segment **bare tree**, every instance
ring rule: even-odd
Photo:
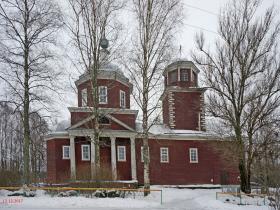
[[[259,130],[255,136],[255,143],[254,147],[256,147],[256,157],[252,165],[252,180],[260,184],[261,184],[263,193],[269,193],[269,187],[274,187],[277,183],[278,185],[275,173],[278,173],[277,168],[279,171],[279,163],[280,153],[279,149],[280,145],[280,138],[279,133],[280,131],[279,126],[277,123],[273,125],[265,126]]]
[[[116,49],[118,48],[118,41],[120,37],[121,25],[117,17],[118,12],[124,7],[124,0],[69,0],[72,13],[70,16],[70,21],[68,25],[68,28],[71,34],[71,39],[79,55],[79,63],[85,72],[90,75],[90,81],[91,91],[90,96],[93,103],[91,108],[92,114],[94,117],[92,125],[93,125],[93,139],[91,140],[95,145],[95,162],[91,166],[91,174],[92,178],[97,176],[100,169],[100,150],[99,146],[100,144],[99,139],[101,131],[99,121],[100,117],[105,113],[100,113],[99,103],[98,75],[101,67],[107,64],[114,59]]]
[[[231,1],[221,12],[219,19],[218,31],[220,36],[216,43],[214,52],[205,48],[204,38],[203,34],[196,36],[197,52],[194,53],[193,58],[200,66],[204,73],[204,83],[210,90],[207,96],[208,103],[207,110],[209,114],[220,119],[227,127],[229,132],[228,135],[235,135],[235,140],[238,144],[238,156],[242,192],[250,193],[251,189],[250,183],[252,163],[257,154],[257,147],[254,147],[256,136],[260,128],[271,125],[277,121],[278,116],[275,114],[280,104],[280,85],[279,81],[280,77],[280,65],[277,50],[277,41],[279,37],[279,22],[274,21],[275,11],[273,7],[267,9],[263,16],[258,18],[256,14],[260,4],[260,0],[240,0],[236,1]]]
[[[23,123],[24,131],[24,182],[28,184],[30,180],[30,166],[29,168],[30,159],[29,155],[30,149],[30,124],[31,105],[34,111],[39,110],[46,109],[45,103],[52,99],[47,97],[46,91],[56,91],[55,87],[57,86],[55,82],[59,74],[54,71],[50,62],[54,57],[54,53],[49,49],[50,45],[55,46],[55,33],[62,24],[62,20],[59,8],[55,2],[51,0],[6,0],[0,2],[0,25],[1,29],[0,48],[0,62],[2,66],[0,74],[0,79],[4,80],[9,89],[9,98],[5,100],[15,105],[16,109],[20,111]]]
[[[168,1],[156,0],[133,0],[133,12],[135,16],[137,26],[135,31],[133,34],[133,46],[129,56],[129,61],[126,66],[130,73],[135,89],[133,95],[136,102],[142,112],[142,130],[143,146],[144,168],[144,189],[150,189],[149,168],[148,135],[150,128],[156,118],[152,119],[159,107],[159,102],[158,89],[162,84],[162,73],[164,68],[170,60],[172,53],[172,40],[178,26],[182,19],[182,5],[180,0],[172,0]]]
[[[0,177],[2,185],[16,184],[20,184],[20,177],[17,177],[22,173],[22,169],[23,154],[22,156],[23,146],[23,126],[20,113],[19,112],[15,112],[12,106],[5,102],[0,103],[0,167]],[[45,142],[43,138],[47,133],[49,131],[47,122],[37,113],[35,112],[30,115],[31,137],[31,146],[30,150],[32,175],[33,181],[39,181],[39,178],[43,178],[44,173],[43,173],[46,169],[45,165],[46,161],[46,147]]]

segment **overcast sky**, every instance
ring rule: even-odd
[[[217,20],[220,8],[224,6],[228,0],[184,0],[185,5],[184,12],[185,16],[184,25],[181,30],[176,41],[175,42],[182,46],[182,57],[190,59],[190,52],[194,47],[194,35],[202,30],[204,32],[207,42],[210,46],[214,44],[214,40],[216,39],[217,35]],[[62,100],[57,103],[58,108],[60,111],[60,116],[56,115],[59,120],[70,117],[67,107],[72,106],[77,106],[77,102],[75,94],[73,90],[70,90],[71,93],[67,94]],[[279,12],[280,5],[280,1],[274,0],[264,0],[260,8],[260,12],[264,11],[264,9],[274,4]],[[127,17],[125,25],[128,26],[132,21]],[[72,69],[68,69],[68,74],[75,75]],[[69,79],[64,82],[69,83]],[[178,48],[178,57],[179,55],[179,46]],[[58,0],[62,2],[64,0]],[[70,84],[66,84],[67,87]]]

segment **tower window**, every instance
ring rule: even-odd
[[[105,86],[99,86],[99,103],[102,104],[107,104],[107,87]]]
[[[124,91],[120,90],[120,106],[121,108],[125,108],[126,104],[126,96]]]
[[[183,81],[188,81],[188,70],[184,69],[181,69],[180,72],[180,80]]]
[[[177,81],[177,71],[175,70],[169,73],[169,83],[172,83]]]
[[[82,99],[82,106],[87,106],[87,89],[85,88],[86,89],[82,89],[81,93]]]

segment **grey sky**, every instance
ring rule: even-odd
[[[182,57],[190,59],[190,52],[194,47],[194,37],[195,33],[202,31],[204,32],[207,42],[210,46],[214,44],[214,40],[219,36],[215,33],[217,30],[217,20],[220,8],[224,6],[229,0],[184,0],[185,7],[184,10],[185,17],[184,24],[180,32],[177,36],[178,37],[175,41],[178,45],[178,57],[179,55],[179,46],[182,45]],[[60,111],[60,115],[53,116],[59,120],[63,119],[70,117],[67,107],[72,106],[77,106],[77,99],[75,91],[69,88],[69,93],[62,97],[62,99],[57,101],[57,107]],[[264,9],[268,7],[274,3],[279,11],[280,3],[276,0],[264,0],[260,8],[260,12],[264,11]],[[65,74],[70,74],[76,78],[77,74],[74,69],[68,68]],[[125,25],[128,26],[132,20],[128,18],[125,18],[126,22]],[[63,5],[66,0],[57,0]],[[65,82],[68,87],[70,82],[67,78]],[[65,66],[70,66],[70,64],[65,64]]]
[[[212,32],[217,32],[217,24],[218,18],[215,14],[219,14],[220,8],[224,6],[230,0],[184,0],[185,6],[185,11],[186,15],[185,24],[182,33],[178,35],[179,40],[177,41],[183,46],[183,52],[185,57],[189,58],[189,51],[194,48],[194,37],[195,33],[200,32],[202,27],[204,29],[206,30],[202,30],[204,32],[206,39],[210,45],[215,43],[213,43],[217,36],[218,35]],[[280,1],[274,0],[263,0],[262,4],[259,12],[263,12],[266,8],[274,4],[279,11],[280,5]],[[276,18],[280,19],[280,15]],[[200,8],[200,10],[195,8]]]

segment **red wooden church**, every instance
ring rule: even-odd
[[[163,123],[151,127],[149,137],[150,171],[150,184],[234,184],[238,182],[238,171],[236,165],[228,161],[214,146],[220,143],[217,138],[206,132],[204,106],[204,88],[198,87],[198,79],[199,69],[190,61],[177,61],[167,66],[163,74],[165,87],[162,97]],[[98,76],[99,106],[104,116],[99,119],[102,130],[100,140],[100,148],[101,168],[106,169],[114,180],[134,180],[143,183],[143,168],[142,141],[140,137],[141,127],[136,121],[138,111],[130,109],[130,95],[133,87],[128,78],[115,66],[109,65],[101,68]],[[78,92],[78,107],[68,107],[71,115],[71,121],[68,127],[50,134],[46,137],[47,143],[47,172],[49,182],[57,183],[69,180],[84,179],[90,178],[91,165],[94,165],[95,157],[95,145],[91,140],[93,133],[91,123],[93,119],[91,94],[90,75],[85,73],[75,82]]]

